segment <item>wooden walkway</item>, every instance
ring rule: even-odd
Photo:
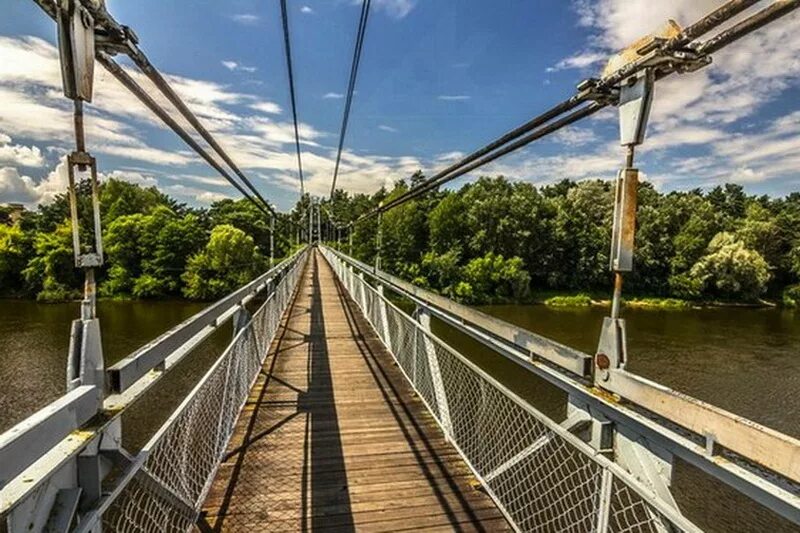
[[[321,254],[314,251],[301,281],[295,301],[289,310],[250,397],[239,418],[229,449],[207,498],[198,527],[201,531],[391,531],[412,530],[437,531],[493,531],[510,529],[488,495],[479,490],[469,470],[446,440],[421,401],[417,399],[368,323],[335,280],[333,272]]]

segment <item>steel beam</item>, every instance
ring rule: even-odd
[[[81,386],[76,388],[0,435],[0,489],[47,453],[70,434],[88,421],[96,414],[101,392],[97,386]]]

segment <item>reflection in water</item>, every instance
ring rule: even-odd
[[[3,385],[0,397],[0,431],[7,429],[63,394],[65,390],[66,367],[70,322],[79,315],[79,303],[45,304],[30,301],[0,300],[0,381]],[[200,310],[208,304],[178,301],[139,302],[99,301],[98,308],[106,366],[112,365],[139,347]],[[208,339],[184,361],[149,391],[123,418],[126,445],[134,449],[139,448],[160,425],[230,340],[230,327],[223,327]]]
[[[629,347],[629,370],[791,435],[800,437],[800,350],[800,316],[789,310],[729,308],[675,311],[625,310]],[[40,304],[28,301],[0,300],[0,431],[6,429],[64,393],[70,321],[79,315],[79,304]],[[798,531],[783,521],[767,515],[739,495],[687,465],[678,462],[674,476],[674,493],[683,512],[710,531]],[[203,308],[205,304],[175,301],[163,302],[125,302],[102,301],[98,304],[107,366]],[[229,326],[215,333],[124,416],[126,445],[135,451],[156,430],[232,338]],[[491,306],[482,309],[490,314],[588,353],[594,353],[605,309],[593,308],[566,310],[537,306]],[[565,394],[453,330],[434,322],[434,332],[548,415],[559,421],[565,417]]]

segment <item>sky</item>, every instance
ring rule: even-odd
[[[721,4],[723,0],[373,0],[338,184],[350,192],[372,192],[420,169],[429,175],[573,94],[579,80],[598,75],[613,53],[672,19],[685,26]],[[711,67],[658,82],[646,143],[637,151],[637,167],[662,191],[708,188],[727,181],[741,184],[751,193],[779,196],[800,190],[800,17],[796,12],[717,53]],[[298,200],[299,188],[278,0],[107,0],[108,11],[138,34],[141,47],[266,198],[284,211]],[[3,0],[0,21],[0,202],[21,202],[29,206],[49,201],[66,187],[62,157],[74,147],[70,102],[62,96],[54,23],[30,0]],[[93,102],[87,106],[87,148],[97,159],[101,178],[113,177],[145,185],[154,185],[183,202],[199,206],[239,194],[98,65]],[[359,0],[288,0],[306,188],[316,195],[326,195],[330,187],[360,5]],[[608,110],[483,168],[479,175],[501,175],[542,185],[564,179],[612,178],[623,161],[615,109]],[[478,176],[471,175],[450,184],[454,188]]]

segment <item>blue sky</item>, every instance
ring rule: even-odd
[[[672,18],[685,25],[720,4],[722,0],[605,0],[589,1],[373,0],[339,184],[348,190],[368,193],[419,168],[428,173],[508,130],[571,94],[577,81],[598,73],[608,55]],[[751,192],[781,195],[800,189],[800,114],[797,95],[800,72],[800,19],[793,15],[719,54],[710,68],[659,84],[647,143],[640,151],[639,165],[660,190],[708,187],[728,180],[743,184]],[[149,59],[162,70],[267,198],[286,210],[298,196],[278,0],[108,1],[108,10],[122,23],[134,28]],[[60,94],[54,24],[29,0],[5,0],[0,25],[0,201],[45,202],[65,186],[59,159],[71,146],[69,103]],[[350,0],[289,0],[298,105],[309,190],[326,195],[330,182],[360,2]],[[156,184],[180,200],[200,205],[237,193],[189,152],[179,139],[160,125],[99,66],[87,140],[103,174],[144,184]],[[564,177],[577,179],[613,177],[621,159],[615,114],[611,110],[504,159],[482,171],[545,185]]]

